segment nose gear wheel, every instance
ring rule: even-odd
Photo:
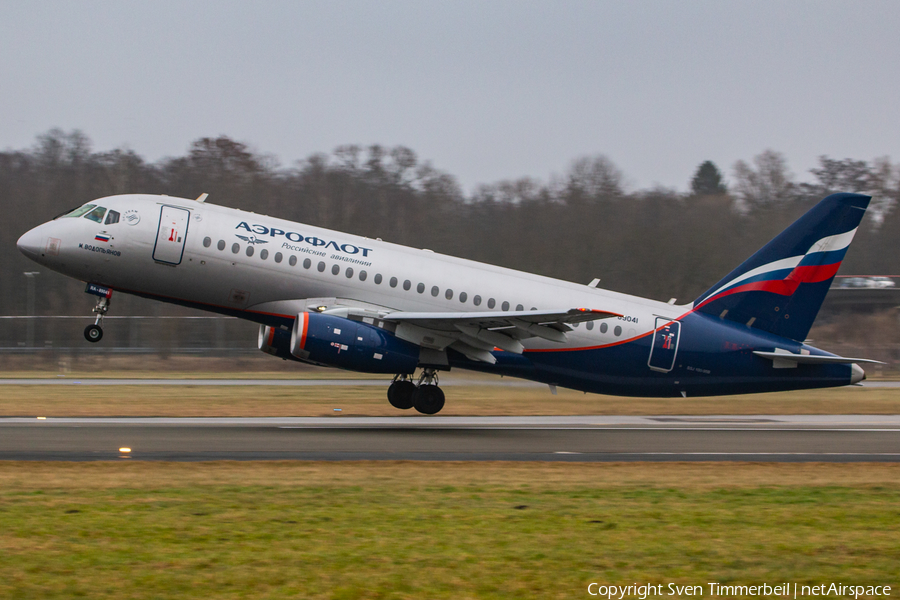
[[[91,311],[97,315],[94,324],[87,326],[84,331],[84,336],[87,341],[93,343],[99,342],[103,336],[103,331],[101,325],[103,317],[109,310],[110,302],[110,297],[101,297],[98,301],[97,305]]]

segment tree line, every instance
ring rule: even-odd
[[[687,194],[669,188],[629,189],[619,168],[606,156],[588,156],[573,161],[568,170],[545,181],[529,178],[485,184],[466,194],[452,175],[442,171],[404,147],[346,145],[287,166],[226,136],[194,140],[185,155],[149,163],[132,149],[93,152],[89,138],[79,131],[52,130],[39,136],[31,148],[0,152],[0,200],[7,213],[0,224],[0,259],[5,267],[0,274],[0,290],[6,314],[26,314],[24,272],[38,268],[18,253],[14,242],[24,231],[89,200],[120,193],[155,193],[192,198],[209,192],[209,202],[527,271],[581,283],[600,277],[603,288],[660,299],[688,301],[700,294],[828,193],[842,191],[873,194],[873,202],[840,273],[846,274],[900,274],[900,253],[896,252],[900,226],[900,168],[886,158],[869,161],[822,156],[806,182],[797,182],[782,154],[769,150],[732,166],[730,180],[709,160],[684,177],[690,184]],[[47,271],[37,279],[37,314],[88,314],[92,300],[77,301],[83,285]],[[147,313],[147,303],[117,299],[115,314]]]

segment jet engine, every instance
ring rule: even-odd
[[[413,374],[419,362],[419,347],[396,337],[390,333],[372,325],[336,316],[317,313],[299,313],[291,331],[264,326],[260,326],[259,345],[260,350],[281,358],[371,373]]]

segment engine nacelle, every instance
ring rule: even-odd
[[[418,366],[420,347],[400,339],[378,327],[336,316],[317,313],[298,313],[292,332],[264,326],[260,328],[259,346],[261,350],[278,357],[370,373],[412,374]]]
[[[260,325],[258,340],[258,348],[262,351],[271,355],[287,360],[299,360],[290,354],[290,349],[291,331],[264,325]]]

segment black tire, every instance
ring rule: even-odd
[[[420,385],[413,396],[414,406],[417,411],[423,414],[432,415],[437,413],[443,408],[445,401],[445,397],[443,392],[437,385]]]
[[[97,325],[93,324],[86,327],[84,331],[84,336],[87,341],[93,343],[99,342],[103,336],[103,332],[101,327]]]
[[[413,397],[417,387],[411,381],[405,380],[400,380],[392,383],[387,392],[389,402],[394,407],[403,410],[411,409],[414,406]]]

